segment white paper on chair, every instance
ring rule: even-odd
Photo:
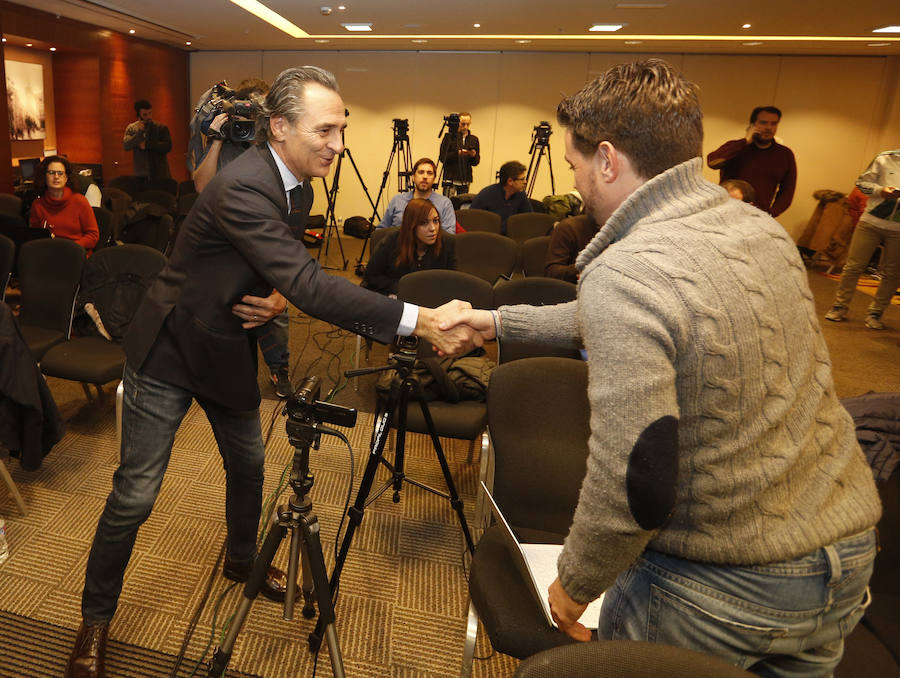
[[[552,619],[548,598],[548,589],[557,577],[557,560],[564,546],[555,544],[520,544],[485,484],[481,482],[482,489],[488,499],[497,522],[501,529],[510,548],[510,553],[516,560],[516,566],[543,611],[548,624],[558,627]],[[603,598],[603,595],[589,604],[579,620],[589,630],[597,630]]]

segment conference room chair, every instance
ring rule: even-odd
[[[466,232],[479,231],[484,231],[497,234],[501,234],[501,217],[495,213],[485,210],[468,208],[456,210],[455,212],[458,223],[463,227]]]
[[[517,267],[519,248],[516,242],[508,237],[493,233],[479,232],[467,232],[455,235],[455,245],[458,270],[478,277],[492,285],[500,279],[509,279]]]
[[[541,236],[548,235],[553,228],[554,220],[550,215],[545,213],[532,212],[512,215],[507,221],[507,236],[511,238],[521,245],[526,241],[532,238]]]
[[[587,365],[582,361],[552,357],[536,357],[499,365],[493,372],[487,394],[489,453],[482,457],[480,475],[520,542],[562,544],[571,524],[587,462],[590,412],[587,396]],[[461,677],[470,677],[479,620],[494,649],[520,659],[549,648],[576,642],[567,635],[550,626],[516,566],[500,526],[486,528],[471,562],[469,581],[470,601]]]
[[[177,190],[177,196],[179,197],[190,194],[196,194],[197,192],[195,184],[192,179],[184,181],[178,183]]]
[[[111,211],[102,207],[92,207],[97,222],[99,233],[99,239],[94,251],[110,246],[114,243],[114,225],[115,217]]]
[[[120,233],[120,240],[125,243],[145,245],[153,248],[163,253],[167,253],[171,242],[174,228],[174,220],[172,214],[165,214],[160,217],[150,216],[127,225]]]
[[[542,277],[531,277],[499,282],[494,288],[494,308],[507,305],[526,304],[535,306],[554,305],[574,301],[577,295],[577,289],[574,284],[558,279]],[[504,339],[502,336],[498,341],[498,362],[503,363],[528,357],[543,356],[554,356],[567,358],[580,359],[579,346],[561,347],[556,345],[527,340]]]
[[[399,231],[400,226],[377,228],[370,233],[368,243],[370,258],[382,241],[391,233]],[[356,334],[356,348],[354,356],[353,369],[359,368],[359,359],[362,346],[362,337]],[[371,340],[365,340],[367,359],[370,352],[372,344]]]
[[[455,299],[471,302],[473,308],[488,309],[492,307],[492,288],[485,281],[460,271],[440,269],[415,271],[403,276],[398,284],[398,299],[432,309]],[[437,400],[427,403],[439,436],[470,441],[467,459],[472,461],[476,439],[482,441],[482,450],[486,441],[481,438],[487,422],[487,410],[484,402],[468,400],[452,403]],[[408,407],[407,430],[411,432],[427,434],[428,430],[421,408],[414,402]],[[419,342],[418,357],[434,357],[435,353],[429,344]]]
[[[522,662],[517,668],[514,678],[626,678],[745,678],[755,675],[715,657],[683,648],[654,643],[628,640],[614,640],[570,644],[543,651]]]
[[[87,398],[91,400],[89,384],[94,384],[99,398],[103,397],[102,385],[122,377],[125,361],[125,355],[119,343],[150,284],[165,264],[165,257],[158,250],[139,244],[127,244],[100,250],[87,261],[82,278],[81,302],[93,304],[112,340],[97,335],[72,338],[49,349],[39,364],[43,375],[80,382]],[[117,395],[116,410],[120,422],[121,403]]]
[[[145,189],[148,190],[157,190],[165,192],[174,197],[178,195],[179,184],[175,179],[169,178],[160,178],[146,182]]]
[[[45,353],[53,346],[66,340],[70,334],[75,301],[85,261],[85,249],[74,241],[63,238],[45,238],[25,243],[21,248],[18,260],[18,276],[21,292],[21,305],[19,319],[21,332],[36,361],[40,362]]]
[[[0,301],[5,301],[6,290],[11,276],[13,264],[15,257],[15,244],[13,240],[4,235],[0,234]]]
[[[22,203],[21,198],[13,194],[7,193],[0,193],[0,214],[15,216],[22,216]]]
[[[121,175],[111,179],[107,182],[106,187],[113,188],[123,191],[132,197],[147,188],[147,181],[146,177],[130,175]]]
[[[176,214],[178,203],[174,193],[157,189],[147,189],[136,193],[134,196],[134,202],[140,202],[151,203],[159,205],[167,210],[171,214]]]
[[[524,275],[528,277],[536,276],[541,277],[545,275],[545,266],[547,254],[549,247],[551,236],[547,235],[527,239],[520,247],[520,261]]]

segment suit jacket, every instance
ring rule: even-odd
[[[403,304],[363,289],[345,279],[325,274],[301,242],[294,238],[288,226],[287,203],[284,188],[272,155],[266,146],[254,147],[224,168],[200,195],[180,231],[170,259],[148,291],[122,343],[131,366],[158,379],[182,387],[199,396],[237,410],[253,409],[259,405],[255,345],[230,309],[244,295],[268,296],[273,287],[307,314],[385,343],[393,338],[402,314]],[[305,184],[303,217],[307,216],[312,202],[312,188]]]

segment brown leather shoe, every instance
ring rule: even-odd
[[[287,587],[287,573],[280,569],[275,567],[269,567],[265,582],[259,591],[263,596],[275,602],[284,603]],[[226,557],[223,567],[223,575],[230,580],[238,582],[244,582],[248,580],[253,563],[233,561]],[[302,594],[301,586],[297,583],[295,600],[299,600]]]
[[[105,658],[108,636],[109,622],[104,622],[93,625],[87,625],[83,622],[80,628],[71,653],[65,674],[65,678],[103,678],[105,674]]]

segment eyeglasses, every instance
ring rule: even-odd
[[[441,221],[440,217],[433,217],[435,218],[425,220],[418,225],[421,226],[426,226],[432,224],[437,226],[441,226]]]
[[[49,176],[64,176],[67,174],[65,170],[47,170],[46,173]]]

